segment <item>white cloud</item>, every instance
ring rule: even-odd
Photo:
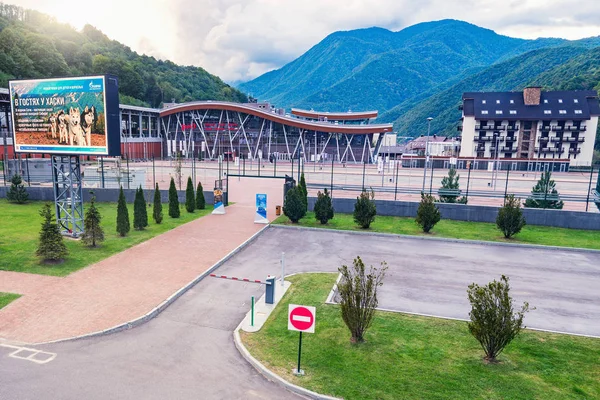
[[[228,81],[248,80],[293,60],[332,32],[374,26],[397,30],[419,22],[450,18],[465,20],[510,36],[527,38],[548,37],[562,37],[572,39],[600,35],[600,8],[595,0],[424,0],[418,2],[411,0],[305,0],[300,2],[287,0],[105,0],[95,8],[75,6],[73,0],[12,0],[18,5],[39,10],[80,28],[86,23],[94,25],[112,38],[120,41],[137,51],[189,65],[198,65]]]

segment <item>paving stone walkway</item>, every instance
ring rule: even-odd
[[[0,291],[24,295],[0,310],[0,339],[21,343],[38,343],[56,340],[104,330],[137,318],[144,315],[228,254],[261,229],[263,225],[253,224],[255,210],[254,203],[255,193],[268,193],[268,219],[274,219],[275,204],[281,204],[283,180],[245,178],[241,180],[231,178],[230,183],[230,201],[236,203],[228,208],[226,215],[209,215],[188,223],[63,278],[51,277],[4,271],[0,271]]]

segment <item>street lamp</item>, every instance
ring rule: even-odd
[[[426,177],[427,167],[427,162],[429,158],[429,150],[428,145],[430,133],[430,124],[433,119],[432,117],[428,117],[427,119],[428,123],[428,126],[426,144],[424,154],[425,155],[424,168],[423,183],[422,188],[422,192],[424,192],[425,188]]]

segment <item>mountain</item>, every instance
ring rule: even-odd
[[[462,21],[452,20],[444,20],[418,24],[396,32],[380,28],[372,28],[332,33],[297,59],[277,70],[269,72],[251,81],[238,85],[239,89],[262,100],[267,100],[279,106],[310,108],[327,111],[359,110],[376,109],[383,111],[390,109],[418,93],[431,89],[446,81],[455,82],[465,71],[488,66],[504,58],[509,58],[535,49],[561,45],[568,42],[563,39],[549,39],[525,40],[499,35],[492,31]]]
[[[119,76],[120,98],[121,103],[156,107],[163,102],[171,102],[173,98],[177,102],[208,99],[241,102],[248,100],[244,94],[226,84],[219,78],[198,67],[188,66],[180,66],[170,61],[157,60],[153,57],[138,54],[125,45],[110,39],[94,27],[86,25],[80,33],[68,25],[59,23],[52,17],[33,10],[27,10],[16,6],[0,3],[0,87],[7,87],[9,79],[40,78],[110,73]]]

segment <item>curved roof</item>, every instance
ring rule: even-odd
[[[350,112],[318,112],[292,108],[291,114],[298,116],[308,118],[318,119],[322,117],[326,117],[331,120],[358,120],[376,118],[378,115],[378,111]]]
[[[338,125],[328,122],[308,121],[281,115],[270,111],[246,104],[216,101],[204,101],[198,102],[183,103],[160,111],[160,116],[164,117],[181,112],[196,110],[224,110],[244,113],[267,119],[278,123],[303,129],[329,133],[364,134],[392,132],[392,124],[347,125]]]

